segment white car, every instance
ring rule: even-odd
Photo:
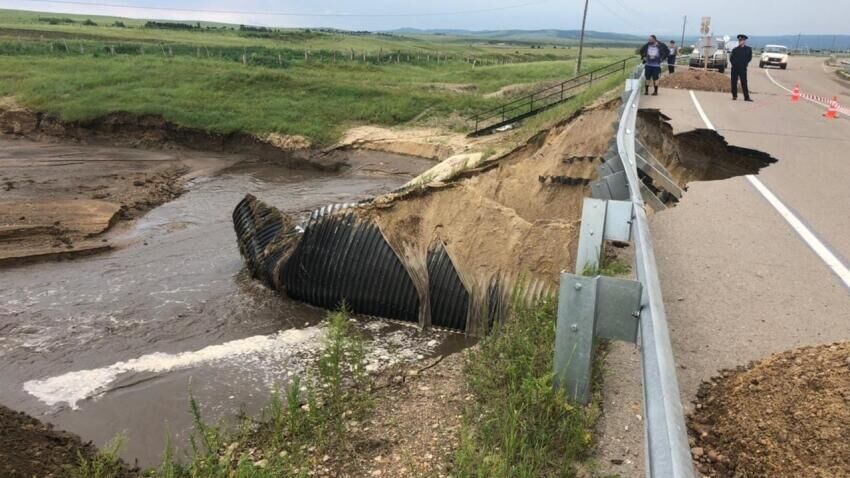
[[[768,66],[777,66],[784,70],[787,68],[788,58],[788,51],[787,47],[780,45],[766,45],[763,50],[760,58],[759,65],[760,68],[764,68]]]

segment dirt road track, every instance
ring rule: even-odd
[[[720,181],[693,183],[680,205],[653,217],[651,223],[684,406],[689,411],[700,383],[723,370],[799,346],[850,340],[850,291],[745,177]],[[751,67],[750,79],[756,103],[733,102],[727,93],[694,92],[707,117],[730,144],[765,151],[780,160],[757,176],[847,267],[850,254],[850,188],[850,165],[846,152],[850,144],[850,120],[824,120],[820,107],[806,102],[792,104],[785,91],[770,82],[764,72]],[[609,358],[606,384],[615,402],[627,410],[619,413],[618,434],[604,446],[617,451],[624,464],[602,463],[603,470],[629,477],[643,476],[641,401],[639,385],[629,378],[640,374],[635,347],[616,344]],[[642,97],[641,108],[657,108],[669,117],[676,133],[706,127],[688,91],[662,90],[658,97]],[[798,58],[788,71],[770,71],[777,81],[826,94],[833,81],[820,66],[821,59]]]

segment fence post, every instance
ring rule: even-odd
[[[560,95],[560,100],[563,100],[564,94],[564,83],[562,82],[560,86],[561,86]]]
[[[530,107],[529,112],[533,111],[533,105],[534,97],[534,93],[532,93],[530,97]]]
[[[479,115],[476,115],[475,118],[475,130],[477,133],[479,126]]]

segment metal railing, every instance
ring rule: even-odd
[[[633,234],[636,256],[636,274],[643,287],[639,324],[640,329],[646,433],[647,475],[653,478],[691,478],[695,476],[680,397],[673,354],[651,236],[637,170],[636,149],[636,121],[643,79],[643,69],[636,68],[633,77],[628,84],[626,98],[616,137],[617,150],[628,180],[630,200],[633,204]]]
[[[473,119],[475,124],[474,131],[468,136],[478,136],[489,133],[498,128],[537,114],[574,97],[582,86],[591,86],[594,82],[614,74],[626,72],[626,63],[636,58],[629,57],[582,74],[560,83],[543,89],[475,115]]]
[[[651,184],[656,180],[671,193],[680,190],[666,170],[637,139],[636,125],[643,80],[643,69],[640,65],[626,82],[621,116],[617,125],[616,141],[605,155],[605,161],[597,168],[601,179],[591,184],[592,197],[584,200],[578,245],[576,274],[561,272],[555,350],[555,383],[574,401],[586,404],[590,397],[592,368],[596,342],[601,338],[639,343],[641,352],[647,476],[651,478],[695,478],[665,311],[648,221],[645,201],[656,209],[664,209],[664,203],[655,193],[659,191],[642,181],[639,169]],[[604,240],[633,241],[635,252],[635,280],[598,276]]]

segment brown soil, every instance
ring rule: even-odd
[[[777,160],[764,152],[729,145],[723,137],[713,130],[695,130],[674,134],[668,118],[657,110],[645,109],[638,112],[638,128],[640,140],[667,169],[673,178],[684,188],[690,181],[706,181],[726,179],[737,176],[758,173],[760,169],[773,163]]]
[[[390,244],[402,258],[422,295],[428,289],[425,285],[427,252],[434,243],[443,242],[474,302],[485,300],[487,288],[494,278],[523,276],[541,284],[544,289],[555,287],[560,270],[572,269],[582,201],[590,192],[589,182],[596,177],[595,166],[599,165],[613,133],[612,126],[617,117],[616,102],[583,111],[580,115],[539,134],[526,144],[503,157],[480,163],[479,167],[458,176],[450,184],[434,183],[399,194],[382,197],[360,212],[378,224]],[[570,184],[550,181],[552,177],[570,178]],[[468,332],[478,334],[477,322],[472,320]],[[471,310],[487,310],[474,305]],[[427,303],[427,295],[419,298]]]
[[[731,82],[729,76],[712,70],[707,71],[696,69],[681,69],[674,74],[665,76],[660,80],[659,85],[663,87],[677,89],[687,89],[716,92],[731,92]]]
[[[54,116],[34,111],[16,104],[11,97],[0,98],[0,133],[24,136],[33,139],[56,139],[114,146],[123,146],[153,148],[168,148],[179,147],[210,152],[234,153],[256,157],[291,167],[337,170],[346,165],[334,157],[318,153],[310,148],[310,142],[305,137],[270,134],[259,136],[244,132],[215,133],[200,129],[181,126],[166,120],[158,115],[139,115],[123,112],[117,112],[85,121],[64,121]]]
[[[774,355],[764,360],[733,371],[724,371],[721,376],[701,385],[697,395],[696,409],[688,421],[694,447],[693,454],[699,470],[710,477],[821,478],[850,476],[850,358],[850,342],[814,347],[806,347]]]
[[[226,167],[234,160],[178,151],[154,152],[131,149],[50,144],[20,139],[0,139],[0,183],[4,192],[0,204],[0,267],[47,259],[70,258],[109,250],[114,246],[107,233],[119,221],[133,219],[158,205],[173,199],[182,193],[186,175]]]
[[[397,129],[374,126],[360,126],[348,130],[341,141],[333,149],[364,149],[420,157],[440,161],[467,150],[473,142],[460,133],[449,133],[436,128],[413,128]]]
[[[34,418],[21,412],[16,412],[0,405],[0,476],[7,478],[62,478],[71,476],[71,470],[79,462],[79,454],[86,458],[92,458],[98,450],[90,443],[84,443],[75,435],[62,431],[58,431]],[[133,476],[131,470],[125,468],[124,476]]]
[[[352,453],[336,455],[318,476],[350,477],[415,478],[426,476],[451,476],[449,467],[458,444],[463,404],[472,398],[466,393],[462,370],[465,353],[457,353],[446,357],[437,363],[423,365],[419,368],[398,369],[382,375],[375,398],[375,413],[362,423],[349,423]]]

